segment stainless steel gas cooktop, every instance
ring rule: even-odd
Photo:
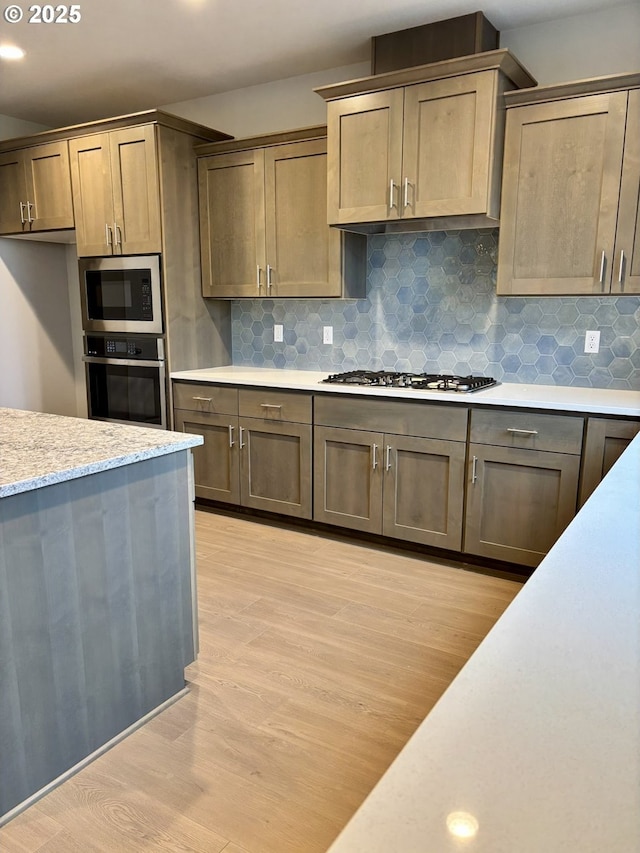
[[[432,390],[468,393],[484,389],[498,384],[494,378],[481,376],[459,376],[443,374],[417,373],[410,373],[387,371],[356,370],[332,375],[321,381],[325,383],[364,386],[389,387],[405,388],[419,390]]]

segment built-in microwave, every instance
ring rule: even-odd
[[[158,255],[81,259],[79,263],[83,325],[85,332],[149,333],[159,335],[163,333],[160,260]]]

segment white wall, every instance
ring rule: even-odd
[[[79,388],[78,359],[74,352],[71,312],[68,255],[73,257],[76,269],[74,285],[77,289],[77,262],[75,258],[75,246],[4,238],[0,238],[0,406],[76,416],[83,413],[84,387]],[[0,115],[0,138],[28,135],[46,129],[42,126]]]
[[[0,238],[0,406],[76,416],[77,411],[66,259],[67,246],[62,245]]]
[[[326,124],[326,101],[312,91],[316,87],[370,75],[370,63],[359,63],[325,71],[294,77],[188,101],[167,105],[161,108],[180,116],[230,134],[239,138],[246,136],[275,132],[322,124]]]
[[[510,49],[541,85],[545,84],[640,70],[640,2],[612,6],[605,10],[501,32],[501,46]],[[312,88],[371,74],[369,62],[291,78],[188,101],[166,105],[163,109],[238,137],[254,135],[326,123],[325,102],[314,92]]]
[[[0,139],[7,139],[39,132],[49,129],[46,126],[35,123],[13,118],[5,115],[0,115]]]
[[[611,7],[591,13],[501,32],[501,46],[510,49],[541,85],[630,72],[640,71],[640,2],[635,2]]]

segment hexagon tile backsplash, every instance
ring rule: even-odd
[[[367,298],[361,300],[263,299],[235,300],[232,304],[233,362],[239,365],[320,370],[334,372],[359,368],[484,375],[511,382],[640,390],[640,296],[604,297],[497,297],[495,291],[498,229],[473,230],[369,237]],[[599,354],[584,354],[585,331],[598,329],[601,333]],[[284,325],[284,342],[273,343],[273,323]],[[322,344],[322,326],[333,326],[333,345]]]

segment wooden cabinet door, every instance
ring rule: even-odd
[[[575,515],[576,509],[580,459],[578,455],[475,444],[469,446],[468,480],[464,542],[464,552],[536,567]]]
[[[462,529],[466,446],[464,442],[386,435],[384,453],[383,535],[438,547],[460,551],[462,546]]]
[[[109,134],[103,133],[69,140],[69,149],[78,257],[113,255],[113,225],[115,217],[113,206]]]
[[[405,90],[402,207],[402,217],[425,217],[483,213],[488,209],[489,178],[497,95],[497,72],[488,71],[408,86]]]
[[[327,181],[326,138],[266,148],[264,152],[265,162],[266,261],[268,265],[267,296],[341,296],[338,275],[332,284],[337,285],[335,292],[331,292],[329,281],[330,250],[339,264],[339,233],[327,226]]]
[[[640,422],[634,421],[599,418],[588,418],[585,445],[582,460],[582,468],[580,498],[581,507],[633,439],[640,431]]]
[[[6,153],[0,154],[0,233],[4,234],[21,233],[24,229],[23,220],[27,218],[24,208],[27,198],[26,194],[25,177],[22,155],[22,151],[13,151]],[[23,212],[21,216],[21,202]]]
[[[328,138],[328,224],[340,224],[370,222],[399,219],[401,212],[402,136],[404,89],[399,88],[330,101],[327,106]]]
[[[162,252],[159,190],[159,178],[156,151],[155,128],[152,124],[115,131],[109,133],[114,217],[114,254],[141,254]]]
[[[598,294],[609,292],[612,275],[613,253],[620,185],[627,100],[627,92],[594,95],[512,108],[507,111],[497,286],[498,294]]]
[[[203,287],[203,296],[221,297],[266,296],[266,286],[264,196],[264,157],[262,151],[250,150],[203,158],[198,161],[201,254]]]
[[[314,428],[314,520],[373,533],[382,533],[382,509],[383,435],[379,433],[320,426]]]
[[[240,504],[240,487],[238,441],[238,416],[219,414],[210,414],[176,409],[174,414],[175,430],[202,436],[205,444],[192,448],[194,462],[195,496],[233,504]]]
[[[628,98],[627,129],[626,133],[616,241],[616,247],[614,255],[611,291],[615,293],[640,293],[640,131],[640,89],[629,91]]]
[[[243,506],[270,511],[289,516],[310,519],[312,514],[311,469],[312,465],[311,448],[311,424],[275,422],[264,419],[241,418],[239,422],[239,440],[241,464],[241,502]]]
[[[26,184],[26,198],[30,206],[30,215],[33,221],[29,225],[29,231],[39,231],[57,229],[70,229],[74,227],[74,215],[72,198],[68,143],[64,140],[27,149],[23,152]]]

